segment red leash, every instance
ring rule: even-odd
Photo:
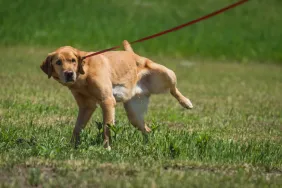
[[[249,0],[242,0],[235,3],[225,7],[221,9],[211,13],[199,18],[183,24],[167,30],[151,35],[137,40],[129,43],[132,44],[148,40],[162,35],[166,34],[170,32],[176,31],[183,28],[201,21],[207,19],[224,12],[242,4],[247,2]],[[103,53],[109,51],[117,49],[121,47],[122,46],[117,46],[113,47],[96,52],[90,54],[83,57],[81,58],[83,59]]]

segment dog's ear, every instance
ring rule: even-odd
[[[83,69],[84,62],[82,57],[80,55],[78,58],[78,72],[81,74],[85,74],[84,70]]]
[[[80,50],[75,49],[75,54],[78,60],[78,71],[77,69],[78,73],[82,74],[86,74],[85,73],[83,69],[84,61],[83,56],[83,52],[79,51]]]
[[[52,76],[53,68],[52,63],[51,65],[53,54],[49,54],[45,60],[40,66],[40,67],[44,73],[46,73],[48,75],[48,79]]]

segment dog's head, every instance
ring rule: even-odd
[[[54,52],[48,54],[47,58],[43,62],[40,67],[44,73],[48,74],[48,78],[52,77],[58,81],[65,85],[72,85],[77,79],[79,75],[80,74],[84,74],[83,65],[83,60],[81,54],[78,50],[74,48],[69,46],[65,46],[58,49]]]

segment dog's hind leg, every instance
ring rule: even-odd
[[[151,131],[151,129],[145,124],[144,117],[148,107],[149,101],[149,96],[145,95],[142,95],[140,96],[137,95],[128,101],[124,103],[124,107],[126,111],[127,115],[128,118],[131,124],[137,128],[143,133],[147,133]]]
[[[193,106],[191,102],[188,98],[184,97],[176,87],[177,86],[173,86],[172,88],[171,86],[170,93],[177,99],[181,106],[185,107],[183,108],[192,109],[193,107]]]
[[[148,59],[146,61],[145,68],[146,66],[148,72],[147,74],[147,78],[143,77],[148,80],[145,83],[147,88],[149,88],[150,93],[156,94],[161,93],[168,91],[174,96],[183,107],[189,109],[193,108],[193,106],[190,100],[181,94],[181,93],[177,88],[176,86],[177,80],[175,73],[171,70],[162,65],[155,63]]]

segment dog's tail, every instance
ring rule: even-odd
[[[130,44],[126,39],[125,41],[124,39],[123,44],[125,51],[133,52],[134,54],[134,52]]]

